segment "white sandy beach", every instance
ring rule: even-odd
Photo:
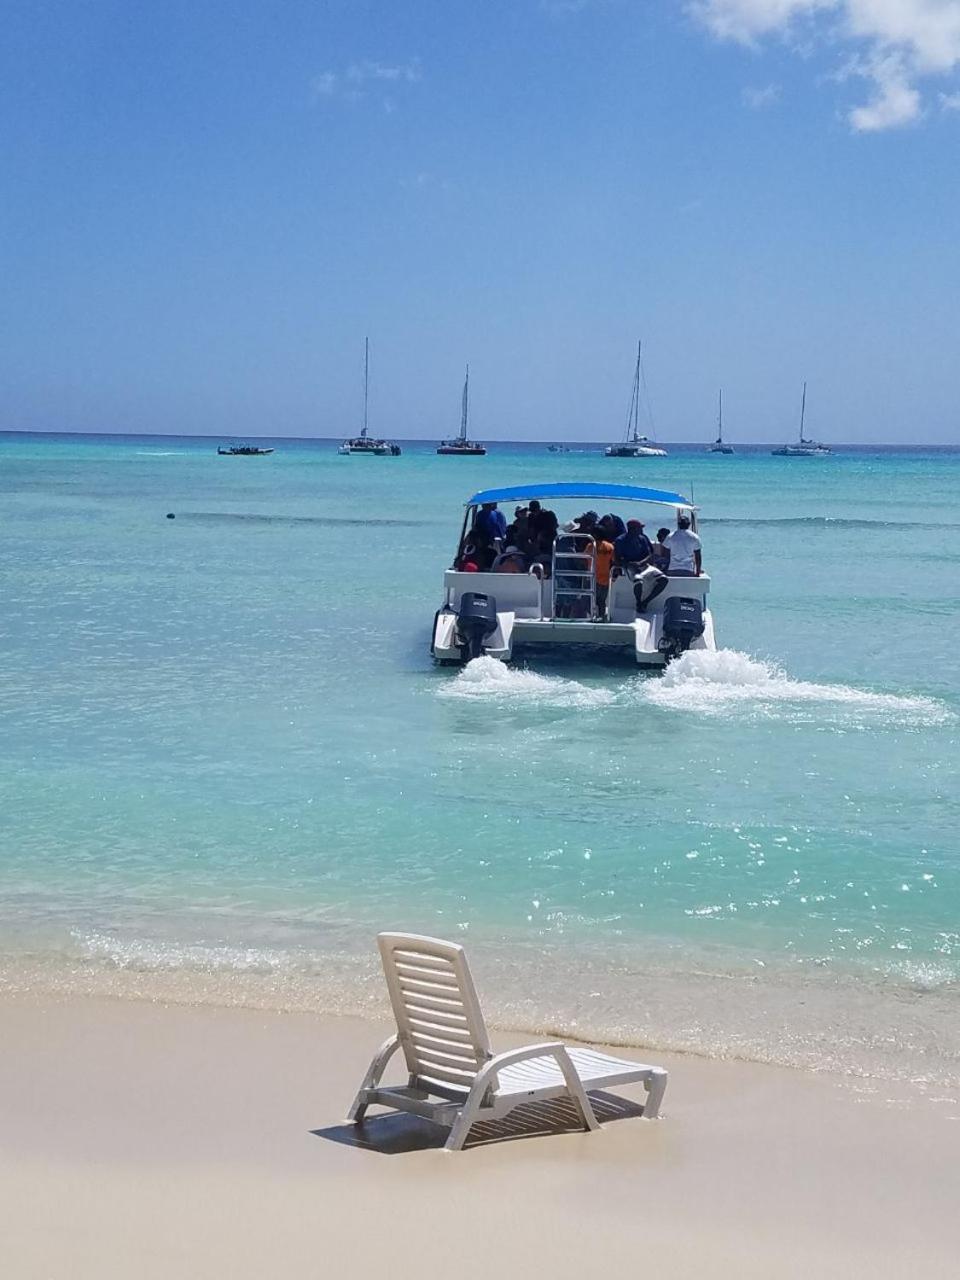
[[[13,1280],[107,1280],[234,1277],[521,1275],[534,1268],[561,1278],[596,1274],[749,1277],[956,1277],[960,1250],[956,1203],[960,1182],[960,1127],[955,1106],[863,1084],[766,1066],[649,1054],[672,1072],[663,1121],[650,1124],[631,1114],[610,1120],[599,1135],[570,1131],[513,1140],[476,1142],[458,1156],[440,1152],[441,1131],[411,1118],[370,1120],[360,1143],[341,1119],[370,1055],[388,1028],[359,1020],[111,1001],[7,997],[0,1006],[0,1274]]]

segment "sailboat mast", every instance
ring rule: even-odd
[[[363,422],[361,434],[364,439],[367,435],[368,425],[368,392],[369,370],[369,340],[366,336],[365,341],[364,383]]]
[[[804,381],[803,385],[801,411],[800,426],[800,442],[801,444],[805,443],[804,438],[805,401],[807,385],[806,381]]]
[[[638,351],[631,414],[633,422],[633,429],[632,440],[634,444],[638,443],[639,427],[639,402],[642,340],[638,340]]]
[[[467,365],[465,380],[462,397],[462,404],[460,442],[465,445],[467,438],[468,410],[469,365]]]
[[[717,444],[722,444],[722,389],[720,389],[719,394],[718,425],[718,431]]]

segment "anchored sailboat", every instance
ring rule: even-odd
[[[707,452],[731,455],[735,452],[732,446],[723,441],[722,432],[722,388],[719,393],[718,434],[714,443],[708,448]]]
[[[400,456],[401,450],[399,446],[381,439],[374,439],[368,435],[369,368],[369,339],[365,338],[363,419],[360,436],[345,440],[338,450],[341,455],[359,454],[369,456]]]
[[[800,421],[799,440],[796,445],[788,444],[772,452],[772,456],[785,457],[822,457],[831,456],[832,451],[828,446],[804,437],[805,406],[807,384],[804,380],[803,387]]]
[[[438,455],[455,456],[482,456],[486,454],[485,446],[479,443],[470,441],[467,436],[469,401],[469,366],[467,366],[462,395],[461,420],[460,433],[455,439],[441,441],[436,451]]]
[[[625,438],[622,442],[608,446],[605,451],[605,456],[619,458],[666,457],[668,452],[644,436],[639,435],[640,394],[642,383],[642,370],[641,365],[642,343],[638,341],[638,351],[631,403]]]

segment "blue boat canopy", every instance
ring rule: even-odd
[[[692,502],[681,494],[649,488],[614,484],[583,482],[568,483],[528,484],[481,491],[472,496],[466,504],[467,508],[488,503],[525,503],[533,499],[544,500],[579,499],[602,500],[652,503],[677,508],[694,509]]]

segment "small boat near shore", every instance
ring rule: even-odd
[[[369,372],[369,338],[365,342],[363,414],[362,428],[359,436],[344,440],[337,452],[342,455],[379,456],[400,456],[402,452],[400,446],[382,439],[375,439],[368,434]]]
[[[608,446],[603,453],[610,458],[629,458],[666,457],[668,452],[646,436],[639,434],[639,426],[641,391],[643,384],[642,361],[642,342],[638,342],[637,358],[633,388],[625,438],[621,442]]]
[[[805,406],[807,385],[806,380],[803,385],[799,434],[799,441],[795,444],[787,444],[778,449],[772,450],[772,456],[779,457],[827,457],[832,456],[832,449],[823,443],[808,439],[804,437]]]
[[[275,451],[273,447],[266,448],[248,445],[235,445],[231,446],[218,446],[217,452],[219,456],[265,456],[273,454]]]
[[[468,439],[467,431],[468,427],[469,397],[469,366],[467,366],[462,395],[461,416],[461,422],[459,435],[453,439],[441,441],[436,450],[437,454],[443,456],[485,456],[487,451],[484,445]]]
[[[642,565],[635,571],[613,567],[607,584],[597,581],[597,544],[594,538],[545,508],[547,504],[588,501],[600,512],[626,504],[644,504],[660,512],[650,522],[672,518],[696,533],[697,507],[680,493],[622,485],[581,482],[514,486],[477,492],[467,500],[460,536],[451,566],[444,573],[442,602],[434,617],[430,652],[439,664],[462,664],[484,655],[507,663],[526,650],[563,648],[572,656],[588,648],[631,655],[640,667],[661,668],[687,650],[716,650],[713,618],[706,602],[711,583],[707,574],[650,572],[656,582],[641,581]],[[506,545],[489,569],[478,569],[474,557],[483,537],[477,517],[493,514],[498,505],[513,509],[519,504],[518,514],[535,510],[544,530],[541,553],[529,561]]]

